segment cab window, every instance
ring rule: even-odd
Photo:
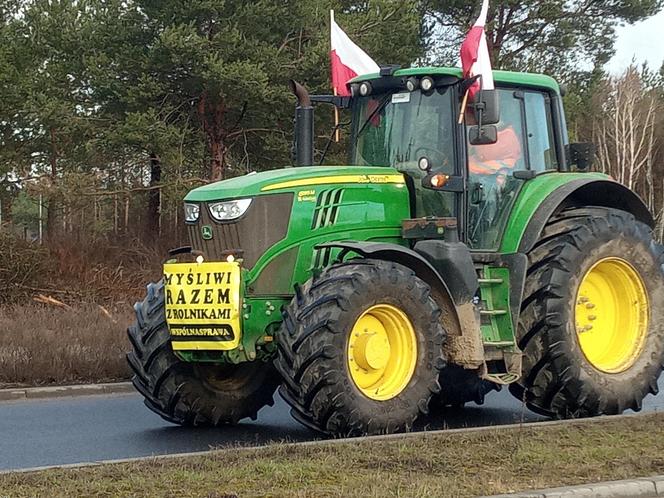
[[[429,93],[418,91],[354,98],[351,164],[392,167],[405,174],[412,200],[412,215],[416,217],[434,216],[438,217],[455,216],[456,198],[454,193],[437,191],[423,188],[421,182],[426,173],[418,169],[419,158],[426,157],[430,162],[433,169],[454,176],[456,159],[455,136],[456,126],[451,87],[441,87]]]
[[[527,138],[529,162],[531,170],[539,172],[547,170],[554,170],[558,168],[558,164],[555,151],[551,112],[550,99],[542,93],[529,91],[525,93],[525,108],[527,131]]]
[[[469,146],[468,155],[470,174],[481,175],[509,174],[514,170],[521,170],[526,169],[525,144],[524,145],[525,127],[522,109],[522,102],[518,93],[511,90],[503,89],[498,90],[501,119],[497,126],[498,143],[487,145]]]

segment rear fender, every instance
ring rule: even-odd
[[[619,209],[633,214],[635,218],[651,227],[654,227],[654,220],[646,205],[637,194],[621,184],[614,181],[590,178],[575,180],[563,185],[552,192],[544,199],[533,213],[519,242],[518,252],[528,253],[539,239],[549,219],[557,212],[568,207],[579,206],[598,206]]]

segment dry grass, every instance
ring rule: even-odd
[[[71,310],[35,304],[25,305],[10,305],[0,307],[0,387],[23,385],[59,384],[110,381],[126,379],[130,376],[124,355],[130,347],[124,331],[133,318],[130,306],[109,310],[111,317],[107,316],[98,305],[82,305]]]
[[[571,425],[434,435],[423,434],[413,438],[311,446],[274,445],[266,449],[229,449],[207,456],[108,465],[70,470],[55,470],[0,476],[0,496],[31,497],[83,496],[92,497],[211,497],[236,495],[241,498],[257,496],[289,497],[453,497],[492,494],[626,478],[645,477],[664,473],[664,414],[586,422]]]

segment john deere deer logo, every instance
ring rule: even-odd
[[[213,234],[212,227],[208,225],[205,225],[201,227],[201,231],[202,237],[204,240],[210,240],[213,238]]]

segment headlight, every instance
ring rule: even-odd
[[[185,218],[186,222],[195,222],[198,220],[200,213],[200,206],[197,204],[185,203],[184,207],[185,213]]]
[[[252,199],[239,199],[237,200],[220,202],[209,204],[209,209],[213,218],[218,221],[225,221],[237,219],[243,215],[247,210],[251,203]]]

